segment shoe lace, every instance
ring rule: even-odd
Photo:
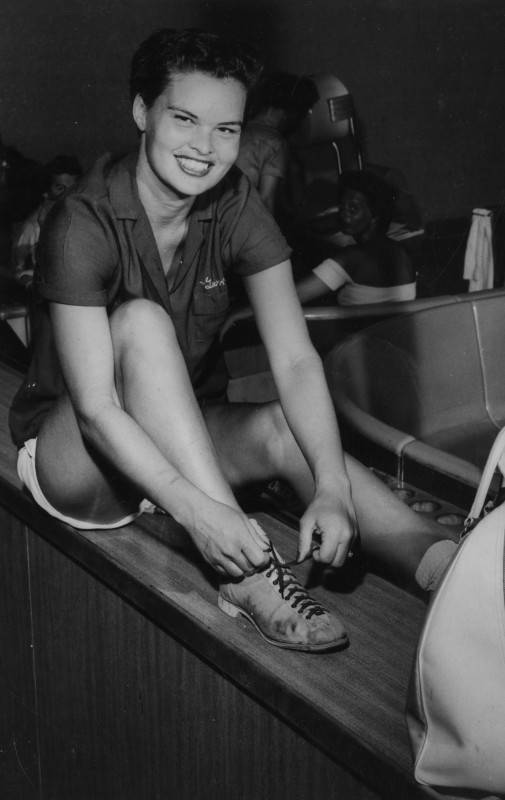
[[[318,602],[311,598],[305,589],[291,571],[288,564],[283,563],[280,559],[272,543],[270,546],[270,562],[265,572],[265,576],[272,581],[273,584],[278,587],[282,598],[290,603],[293,608],[307,619],[309,619],[313,616],[319,616],[326,613],[324,609]]]

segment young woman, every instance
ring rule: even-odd
[[[228,614],[245,614],[272,644],[304,650],[322,650],[345,645],[346,635],[342,625],[309,597],[288,570],[279,564],[263,530],[240,509],[231,487],[276,476],[288,480],[308,505],[300,524],[299,559],[309,555],[314,529],[321,531],[321,543],[313,558],[335,567],[342,565],[359,527],[364,544],[411,579],[427,549],[442,535],[415,516],[361,465],[343,456],[335,416],[320,361],[309,340],[291,276],[288,246],[246,178],[235,167],[247,90],[256,73],[256,63],[236,46],[207,33],[167,30],[157,31],[139,47],[131,66],[133,116],[140,135],[138,153],[117,162],[103,158],[51,215],[42,233],[36,282],[43,305],[32,364],[12,407],[11,426],[19,451],[18,472],[37,502],[51,514],[81,528],[114,528],[134,519],[146,498],[181,522],[203,556],[221,576],[219,604]],[[232,272],[244,280],[270,360],[281,402],[262,405],[211,402],[206,389],[212,345],[229,308],[228,283]]]

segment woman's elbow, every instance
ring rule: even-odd
[[[299,350],[277,365],[272,364],[272,370],[279,375],[284,375],[299,381],[305,380],[314,373],[321,373],[323,370],[322,358],[310,342],[304,347],[303,351]]]
[[[113,398],[79,398],[73,405],[76,418],[79,429],[84,439],[89,442],[94,443],[103,439],[104,430],[107,426],[107,421],[111,412],[118,405]]]

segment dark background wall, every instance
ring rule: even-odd
[[[505,198],[504,185],[505,6],[502,0],[12,0],[3,4],[0,31],[0,132],[5,143],[17,147],[25,156],[44,161],[61,151],[77,153],[86,166],[104,150],[122,151],[136,142],[127,95],[127,78],[130,55],[140,41],[159,26],[199,26],[242,37],[258,46],[268,66],[302,72],[330,71],[339,77],[354,95],[369,161],[402,169],[428,220],[468,214],[473,206],[501,204]]]

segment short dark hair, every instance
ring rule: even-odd
[[[339,176],[338,189],[338,200],[341,201],[344,192],[349,189],[361,192],[365,197],[370,208],[372,215],[378,219],[378,230],[384,231],[388,229],[392,219],[396,197],[396,192],[393,186],[385,181],[369,170],[353,170],[344,172]]]
[[[244,44],[230,41],[217,35],[191,28],[180,30],[165,28],[152,33],[139,47],[132,58],[130,76],[130,95],[132,101],[137,94],[141,96],[146,106],[150,107],[167,86],[173,73],[189,73],[197,71],[219,78],[232,78],[240,82],[247,91],[255,84],[261,71],[260,63],[255,56]]]

